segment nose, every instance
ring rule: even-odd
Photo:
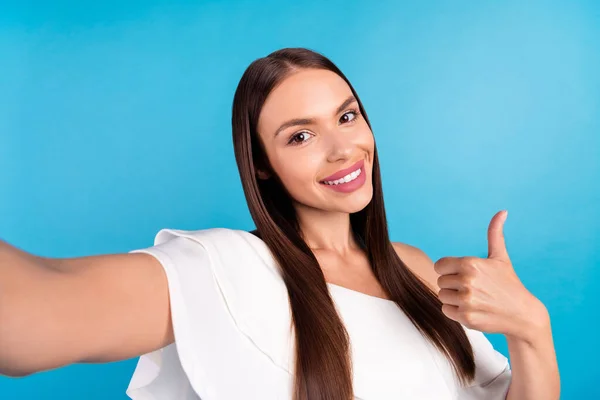
[[[331,131],[326,135],[327,137],[328,154],[327,159],[330,162],[337,162],[335,161],[350,159],[352,155],[354,149],[354,145],[350,137],[347,133],[336,131]]]

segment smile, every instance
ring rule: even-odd
[[[349,174],[338,180],[330,181],[323,181],[324,184],[329,185],[336,185],[350,182],[356,179],[361,173],[362,171],[359,167],[359,169]]]
[[[350,167],[339,171],[323,180],[319,183],[330,189],[339,192],[348,193],[356,190],[363,186],[366,181],[366,175],[364,167],[364,160],[361,160]]]

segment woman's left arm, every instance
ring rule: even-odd
[[[506,335],[512,372],[511,382],[506,400],[519,400],[560,399],[560,379],[553,339],[549,314],[545,306],[540,302],[538,306],[538,315],[532,315],[531,326],[519,336]]]
[[[504,334],[507,339],[512,375],[506,400],[558,400],[560,396],[560,381],[548,310],[541,301],[526,289],[516,274],[507,251],[503,233],[503,226],[507,216],[507,212],[498,212],[491,220],[488,230],[488,258],[468,257],[443,257],[434,263],[434,271],[440,275],[437,280],[438,296],[442,303],[442,312],[449,318],[459,322],[469,328],[483,332]]]

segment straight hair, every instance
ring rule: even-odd
[[[256,228],[253,232],[265,242],[277,263],[288,292],[296,347],[293,392],[293,400],[350,400],[354,398],[352,380],[352,360],[348,334],[331,298],[324,275],[315,256],[302,237],[291,197],[280,180],[270,167],[263,145],[257,133],[257,125],[262,108],[271,91],[287,77],[301,69],[322,69],[334,72],[347,83],[358,102],[361,112],[367,123],[371,127],[362,103],[352,85],[336,65],[320,53],[304,48],[284,48],[252,62],[245,71],[235,91],[232,110],[232,132],[235,156],[246,200]],[[461,324],[448,318],[442,311],[442,303],[434,292],[411,271],[396,253],[389,238],[376,145],[372,171],[373,196],[369,204],[359,211],[349,215],[353,235],[367,256],[374,275],[391,300],[395,302],[425,338],[435,346],[451,363],[460,383],[465,386],[475,378],[475,365],[472,347]],[[270,179],[257,179],[257,169],[271,171]]]

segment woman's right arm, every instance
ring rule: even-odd
[[[98,363],[122,360],[138,356],[166,346],[174,341],[170,312],[167,279],[160,262],[152,256],[144,253],[112,254],[60,259],[39,257],[23,251],[0,240],[0,374],[19,377],[76,363]]]

